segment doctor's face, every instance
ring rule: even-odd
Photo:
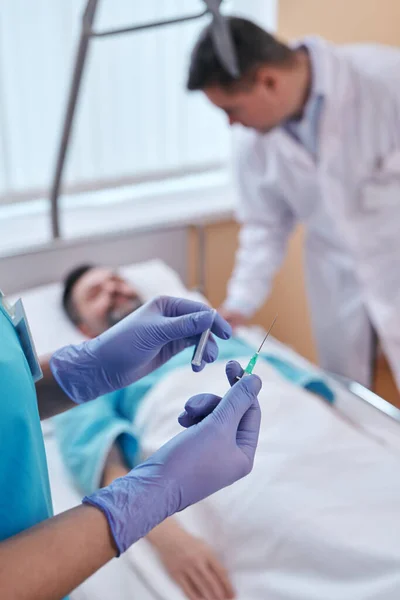
[[[142,303],[141,299],[133,287],[117,273],[110,269],[101,267],[93,267],[82,275],[73,287],[71,300],[79,320],[78,327],[87,337],[95,337],[138,308]]]
[[[279,77],[261,76],[247,85],[239,86],[230,90],[217,85],[206,88],[204,92],[213,105],[221,109],[226,113],[230,125],[240,124],[245,127],[254,129],[265,134],[278,125],[288,117],[291,111],[291,104],[286,92],[284,83]]]

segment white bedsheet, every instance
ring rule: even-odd
[[[395,444],[384,445],[363,431],[357,430],[321,400],[283,380],[269,365],[261,363],[257,368],[265,384],[260,396],[263,413],[261,433],[255,466],[251,476],[176,516],[186,528],[209,542],[229,570],[240,600],[356,600],[399,599],[400,592],[400,479],[396,476],[400,465],[400,454]],[[144,600],[181,600],[185,597],[168,577],[150,545],[143,539],[124,556],[93,577],[73,596],[73,600],[139,599]],[[142,429],[144,453],[150,453],[180,430],[176,418],[188,397],[202,390],[222,394],[228,386],[220,363],[195,376],[187,367],[171,374],[149,393],[139,412],[137,422]],[[55,507],[57,511],[67,508],[79,499],[65,477],[50,436],[47,443]],[[277,352],[280,346],[271,341]],[[291,352],[281,347],[280,352]]]
[[[188,529],[203,536],[218,552],[230,572],[240,600],[334,600],[399,599],[400,592],[400,479],[396,474],[400,466],[400,456],[390,447],[383,446],[345,422],[324,402],[282,380],[269,365],[262,364],[257,368],[265,384],[260,396],[263,413],[261,433],[255,466],[250,476],[177,516]],[[222,394],[228,385],[217,363],[197,377],[185,369],[171,375],[149,394],[138,418],[144,425],[143,444],[148,454],[180,430],[175,419],[186,398],[202,389]],[[131,550],[130,558],[154,588],[158,579],[158,595],[165,599],[175,597],[156,564],[146,542],[142,541]]]
[[[282,379],[267,365],[260,364],[258,371],[265,383],[260,398],[263,411],[262,431],[254,471],[248,478],[176,516],[187,528],[209,542],[230,571],[240,600],[391,600],[400,598],[400,486],[398,474],[400,455],[399,425],[336,385],[338,412],[310,394],[293,387]],[[167,576],[149,544],[144,539],[119,559],[113,561],[91,578],[71,596],[74,600],[183,600],[182,593]],[[225,392],[227,385],[221,364],[215,364],[199,375],[193,375],[188,368],[167,378],[147,395],[139,416],[146,427],[143,432],[144,449],[148,454],[180,430],[176,418],[189,396],[200,391]],[[55,284],[22,293],[39,353],[48,352],[63,344],[80,341],[60,309],[60,284]],[[189,295],[175,273],[160,261],[130,266],[124,271],[146,298],[159,293]],[[61,462],[50,428],[44,428],[55,512],[59,512],[80,503],[80,497],[72,486]],[[306,367],[308,363],[292,351],[273,340],[269,340],[267,349]],[[247,328],[242,333],[247,341],[259,344],[261,332]],[[356,423],[360,430],[341,417],[341,412]]]

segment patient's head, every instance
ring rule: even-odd
[[[142,300],[136,290],[114,270],[110,268],[91,265],[81,265],[70,272],[64,281],[63,306],[68,317],[81,332],[88,337],[95,337],[138,308],[142,305]]]

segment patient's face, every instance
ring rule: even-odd
[[[123,318],[141,305],[142,301],[135,289],[116,272],[107,268],[98,267],[88,270],[76,283],[72,292],[72,300],[80,320],[78,327],[87,337],[95,337]]]

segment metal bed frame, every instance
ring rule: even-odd
[[[340,384],[342,386],[349,392],[361,400],[392,419],[393,420],[400,424],[400,409],[385,400],[363,385],[352,379],[333,373],[325,371],[326,375],[335,382]]]

